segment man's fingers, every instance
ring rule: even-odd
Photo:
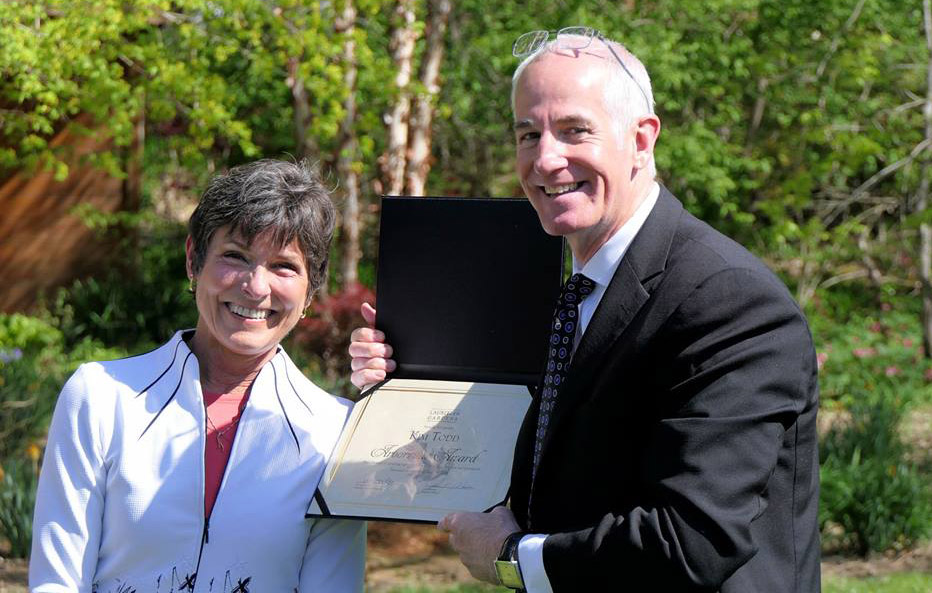
[[[379,330],[373,328],[361,327],[353,330],[350,337],[352,342],[365,343],[381,343],[385,341],[385,334]]]
[[[348,349],[350,356],[354,358],[380,358],[387,359],[391,357],[393,353],[393,348],[387,344],[375,342],[351,342]]]
[[[371,306],[368,302],[364,302],[361,306],[361,313],[363,318],[368,325],[372,326],[375,324],[376,314],[376,309]]]
[[[395,370],[397,365],[391,358],[394,349],[388,344],[384,343],[385,337],[384,333],[371,327],[361,327],[354,330],[351,334],[351,342],[348,348],[348,352],[351,357],[351,382],[358,388],[363,389],[385,379],[389,373]],[[365,302],[360,309],[365,321],[371,325],[375,319],[375,309]]]
[[[456,513],[450,513],[442,518],[438,523],[438,528],[442,531],[447,532],[451,531],[456,517]]]
[[[390,372],[395,370],[396,364],[394,360],[381,357],[353,357],[351,360],[351,368],[353,372],[366,369],[375,370],[381,370]]]
[[[364,389],[368,386],[379,382],[385,379],[388,373],[392,372],[396,369],[397,365],[395,361],[390,359],[361,357],[351,359],[351,367],[353,371],[351,375],[351,381],[357,388]]]
[[[362,390],[364,390],[373,385],[385,379],[387,375],[385,371],[379,370],[365,369],[351,373],[351,381],[353,385]]]

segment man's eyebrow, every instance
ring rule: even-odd
[[[591,120],[581,115],[570,115],[558,119],[556,123],[560,125],[580,125],[591,126],[592,124]]]
[[[533,122],[529,119],[525,119],[517,121],[513,124],[513,130],[517,131],[533,127]]]
[[[592,124],[590,119],[581,115],[570,115],[559,118],[554,122],[558,125],[564,126],[571,125],[580,125],[591,126]],[[535,123],[530,118],[516,121],[513,125],[513,129],[517,131],[533,127]]]

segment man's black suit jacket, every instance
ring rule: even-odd
[[[820,554],[818,524],[817,363],[806,320],[782,282],[745,249],[689,214],[667,190],[661,187],[660,198],[620,264],[578,346],[551,420],[528,509],[532,454],[539,399],[535,398],[518,439],[512,479],[511,506],[519,523],[531,532],[549,534],[543,550],[545,568],[555,592],[599,590],[806,593],[820,590]]]

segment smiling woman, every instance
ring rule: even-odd
[[[186,245],[187,271],[198,312],[196,329],[179,331],[168,343],[149,353],[123,360],[87,364],[80,367],[64,386],[53,418],[37,496],[30,578],[31,591],[269,591],[362,591],[365,522],[305,519],[306,509],[352,404],[327,394],[303,377],[279,345],[298,320],[325,278],[335,208],[316,171],[303,163],[261,161],[229,170],[211,181],[190,221]]]

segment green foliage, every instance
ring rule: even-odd
[[[900,435],[900,425],[904,408],[892,383],[873,391],[855,390],[855,397],[844,413],[833,414],[833,425],[823,440],[820,453],[822,489],[819,523],[823,526],[826,544],[853,549],[864,556],[869,552],[906,548],[932,533],[932,483],[916,461],[916,454]],[[843,530],[840,535],[827,528],[836,526]]]
[[[695,213],[759,250],[804,246],[808,254],[818,250],[826,268],[859,261],[855,238],[884,224],[894,233],[910,233],[922,215],[904,209],[917,184],[918,167],[905,167],[879,182],[863,200],[848,200],[853,189],[890,164],[908,156],[921,139],[923,115],[913,98],[926,94],[919,3],[904,7],[892,0],[865,3],[856,14],[849,0],[708,0],[629,2],[574,0],[538,5],[532,13],[521,3],[499,3],[493,12],[480,0],[461,0],[451,14],[433,132],[434,162],[428,186],[430,192],[465,195],[519,195],[514,171],[509,94],[511,73],[517,61],[509,52],[514,37],[527,30],[588,23],[624,43],[648,65],[663,129],[656,153],[662,179]],[[144,112],[148,128],[147,157],[193,170],[197,174],[260,156],[305,155],[332,166],[347,93],[342,46],[347,34],[336,31],[342,3],[241,0],[118,0],[66,2],[50,10],[42,3],[12,0],[0,6],[0,168],[43,166],[67,174],[61,149],[48,145],[50,135],[65,124],[77,129],[79,112],[93,115],[93,133],[110,133],[118,146],[129,143],[134,120]],[[353,125],[360,145],[354,160],[363,188],[377,187],[378,159],[386,145],[383,115],[395,99],[394,68],[388,49],[395,2],[371,0],[356,3],[357,118]],[[304,92],[310,117],[296,121],[296,96]],[[417,28],[423,32],[427,3],[416,2]],[[101,166],[118,167],[118,161],[95,154]],[[301,134],[311,138],[307,146],[296,145]]]
[[[174,16],[165,0],[79,0],[55,4],[53,11],[45,3],[20,0],[0,3],[0,84],[0,102],[7,107],[2,122],[0,170],[18,167],[53,169],[60,180],[67,176],[64,147],[53,147],[48,141],[51,133],[67,124],[75,131],[86,130],[75,118],[80,114],[90,115],[95,127],[101,125],[119,147],[129,144],[135,120],[149,101],[148,116],[159,122],[173,118],[179,110],[194,122],[188,128],[193,147],[211,145],[215,137],[229,138],[247,153],[252,149],[247,130],[225,110],[222,97],[231,93],[222,79],[205,70],[190,46],[166,52],[165,40],[176,29],[168,25]],[[203,17],[208,7],[203,2],[186,2],[191,13],[184,14],[177,31]],[[108,160],[106,155],[94,155],[98,159]]]
[[[10,548],[9,554],[11,558],[27,558],[30,552],[32,533],[32,518],[35,501],[37,481],[37,466],[22,459],[7,459],[0,467],[0,538],[8,540]]]
[[[60,361],[61,332],[40,320],[15,314],[9,316],[0,314],[0,461],[24,452],[29,444],[42,436],[49,422],[57,394],[64,379],[64,368]]]
[[[932,403],[932,361],[922,358],[921,339],[915,300],[898,296],[881,305],[881,311],[872,310],[871,295],[861,287],[853,286],[847,290],[838,290],[829,295],[822,295],[814,302],[809,316],[821,364],[820,382],[822,405],[830,409],[846,408],[867,397],[874,399],[887,392],[895,393],[903,408]]]
[[[914,572],[907,572],[860,579],[841,577],[823,577],[823,593],[926,593],[932,589],[932,575]]]
[[[37,318],[27,316],[22,314],[15,313],[8,315],[0,315],[0,348],[4,348],[7,357],[12,357],[18,349],[21,356],[23,351],[32,354],[53,346],[61,341],[61,333],[48,323]]]
[[[831,428],[823,435],[821,446],[821,493],[820,520],[823,530],[823,544],[826,548],[854,551],[861,554],[907,547],[932,533],[932,482],[925,467],[927,452],[913,448],[903,435],[903,420],[918,407],[932,404],[932,366],[921,354],[915,301],[900,296],[891,299],[877,311],[875,296],[864,284],[852,284],[817,293],[808,312],[820,364],[821,420]]]
[[[58,393],[67,376],[82,362],[120,357],[126,355],[124,350],[102,347],[99,343],[89,339],[83,339],[67,347],[62,332],[45,320],[18,314],[6,315],[0,314],[0,460],[14,457],[21,454],[41,439],[48,425]]]
[[[63,333],[65,345],[74,346],[87,339],[137,352],[161,343],[176,331],[196,324],[196,308],[187,289],[184,249],[185,228],[150,217],[128,219],[124,216],[109,217],[96,213],[92,219],[105,231],[117,223],[132,222],[129,236],[122,250],[128,256],[117,265],[99,276],[75,281],[69,288],[59,290],[49,307],[49,313]]]

